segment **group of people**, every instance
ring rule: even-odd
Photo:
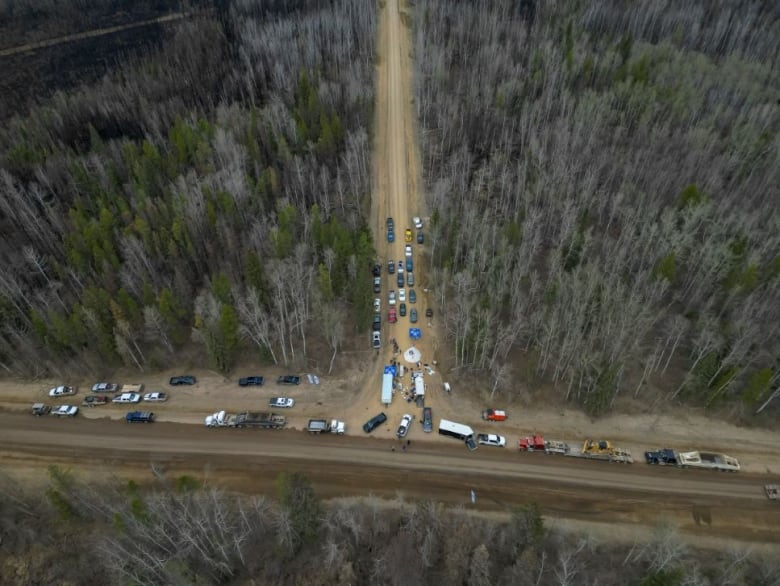
[[[405,452],[409,449],[411,444],[411,440],[407,438],[406,442],[402,442],[402,451]],[[392,446],[391,447],[391,451],[395,453],[395,445],[394,445]]]

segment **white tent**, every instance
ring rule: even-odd
[[[421,361],[421,353],[416,347],[412,346],[404,352],[404,358],[407,362],[411,363],[416,364]]]

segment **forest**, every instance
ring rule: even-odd
[[[371,584],[407,586],[442,584],[477,586],[499,585],[578,586],[585,584],[655,586],[770,586],[780,583],[779,560],[737,547],[717,555],[685,545],[674,526],[660,523],[645,542],[620,544],[601,542],[585,535],[550,526],[533,502],[508,512],[506,521],[487,520],[460,507],[447,508],[437,502],[386,502],[374,497],[325,503],[319,500],[308,478],[300,473],[286,473],[276,478],[276,497],[240,496],[201,484],[191,476],[168,477],[162,469],[154,469],[156,481],[148,487],[117,479],[98,484],[86,483],[70,470],[52,466],[46,486],[33,490],[4,475],[0,480],[0,535],[3,545],[0,561],[5,584],[83,583],[157,585],[308,584]]]
[[[373,77],[376,10],[361,0],[330,2],[283,0],[262,3],[238,0],[218,3],[163,33],[159,48],[117,62],[110,73],[93,82],[59,90],[5,121],[0,131],[0,224],[4,245],[0,251],[0,365],[6,373],[26,376],[98,371],[124,365],[143,370],[162,367],[193,347],[217,369],[227,373],[243,351],[273,363],[303,364],[310,340],[317,340],[333,360],[348,334],[366,330],[370,321],[370,281],[356,278],[368,272],[375,255],[366,216],[370,205],[369,121],[373,113]],[[16,29],[25,24],[24,0],[0,4],[0,25]],[[73,0],[70,11],[56,3],[39,5],[39,19],[77,13],[81,3]],[[80,30],[66,18],[59,33]]]
[[[415,96],[422,146],[422,166],[427,188],[434,281],[448,284],[437,289],[458,367],[490,373],[494,389],[509,389],[519,375],[531,387],[546,383],[558,399],[578,402],[588,413],[602,413],[623,397],[652,404],[665,398],[713,408],[726,402],[739,413],[760,412],[778,392],[780,373],[780,103],[780,19],[775,2],[687,0],[545,2],[498,0],[421,0],[415,4]]]
[[[665,399],[712,407],[727,404],[740,413],[762,412],[780,392],[780,116],[778,108],[780,20],[771,2],[685,0],[680,2],[421,0],[411,7],[415,71],[415,105],[420,127],[432,278],[455,369],[480,375],[509,399],[528,389],[545,389],[554,400],[575,402],[594,415],[608,410],[622,398],[652,403]],[[265,2],[192,2],[197,12],[111,65],[110,72],[73,87],[69,83],[4,120],[0,135],[0,367],[5,374],[27,376],[95,372],[123,365],[147,371],[178,362],[204,362],[226,374],[243,357],[277,364],[333,366],[337,354],[371,322],[369,269],[375,258],[368,218],[377,6],[359,1],[278,0]],[[99,1],[90,20],[78,21],[81,1],[59,2],[0,1],[0,36],[18,43],[81,30],[123,22],[122,2]],[[174,4],[142,2],[135,7],[139,18],[157,17]],[[62,22],[21,33],[29,22]]]

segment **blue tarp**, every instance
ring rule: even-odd
[[[418,328],[410,328],[409,331],[409,335],[411,339],[420,339],[421,337],[421,330]]]

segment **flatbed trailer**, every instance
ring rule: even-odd
[[[740,470],[740,464],[736,458],[720,453],[702,452],[698,451],[682,452],[669,448],[665,448],[657,450],[645,452],[645,459],[648,464],[667,466],[673,466],[683,468],[699,468],[723,471],[735,472]]]
[[[244,412],[236,414],[227,414],[224,410],[209,416],[205,420],[205,425],[209,427],[232,427],[239,428],[250,427],[270,429],[280,429],[286,425],[286,417],[274,413],[262,412]]]
[[[557,440],[544,440],[544,449],[545,453],[550,454],[566,455],[570,452],[570,448],[569,444],[563,441]]]
[[[566,456],[597,460],[621,463],[633,463],[633,459],[630,450],[625,449],[612,446],[610,442],[603,440],[596,441],[590,440],[586,440],[581,447],[570,447],[570,451],[565,454]]]
[[[684,468],[688,467],[709,469],[723,471],[735,472],[740,470],[740,465],[737,459],[724,454],[705,452],[694,451],[690,452],[678,452],[680,459],[680,466]]]

